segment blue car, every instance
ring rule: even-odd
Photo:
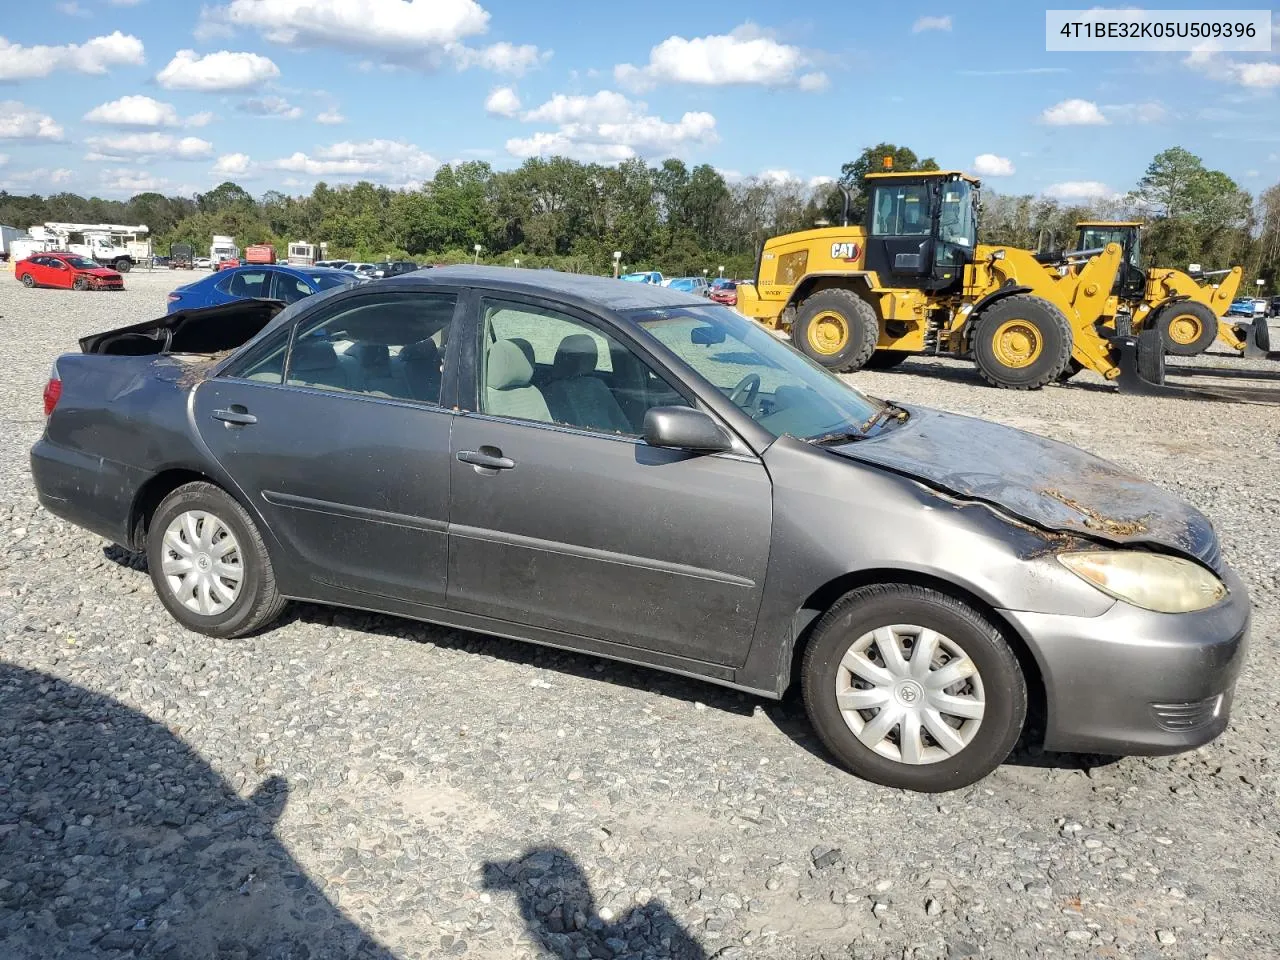
[[[168,312],[218,305],[242,299],[273,299],[290,303],[315,293],[341,286],[353,286],[366,281],[349,272],[323,267],[293,267],[281,265],[247,265],[216,272],[197,281],[178,288],[168,295]]]

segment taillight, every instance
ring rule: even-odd
[[[46,417],[50,416],[59,401],[62,390],[62,382],[59,374],[55,366],[51,371],[49,379],[43,391],[43,399],[44,413]]]

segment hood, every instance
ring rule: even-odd
[[[101,267],[89,268],[73,268],[72,268],[75,273],[107,278],[116,278],[122,276],[119,272],[113,269]]]
[[[1209,519],[1183,500],[1101,458],[1070,445],[983,420],[916,407],[907,407],[911,415],[907,422],[866,440],[829,448],[833,453],[903,474],[958,497],[990,503],[1018,519],[1046,530],[1076,534],[1119,545],[1147,545],[1192,558],[1216,569],[1219,562],[1219,545]]]

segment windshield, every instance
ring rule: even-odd
[[[775,437],[787,434],[803,439],[813,439],[836,433],[857,433],[865,422],[882,410],[886,404],[868,397],[791,348],[761,326],[726,307],[707,304],[628,311],[623,313],[722,392]]]
[[[75,256],[62,258],[70,265],[78,269],[94,269],[99,266],[95,261],[82,257],[76,257]]]
[[[316,286],[321,291],[341,286],[353,286],[355,281],[351,274],[335,271],[318,271],[308,275]]]

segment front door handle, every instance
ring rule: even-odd
[[[212,410],[212,417],[229,425],[249,425],[256,424],[257,417],[247,412],[245,408],[239,405],[234,405],[230,408]]]
[[[505,456],[501,456],[500,451],[493,453],[482,451],[472,451],[466,450],[460,451],[455,455],[460,462],[471,464],[476,467],[494,470],[507,470],[515,467],[515,461]]]

